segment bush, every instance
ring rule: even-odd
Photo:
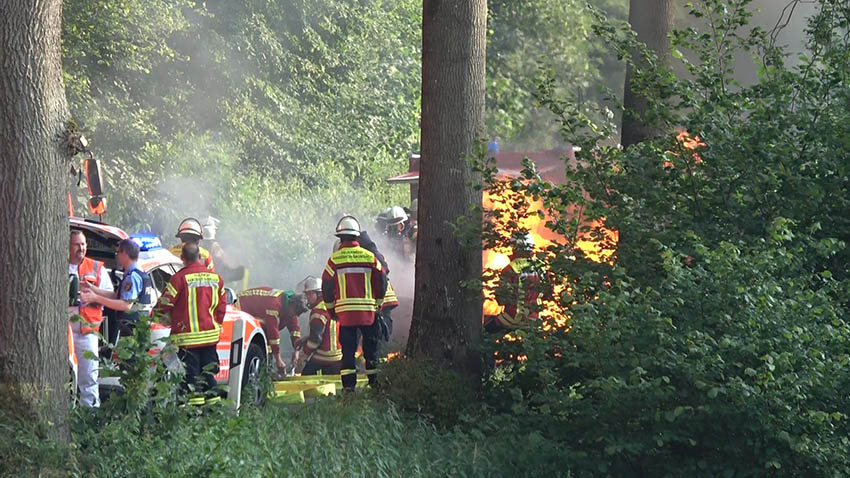
[[[476,402],[479,387],[478,383],[472,383],[455,371],[444,369],[428,359],[416,359],[405,357],[398,357],[382,365],[378,379],[378,389],[381,395],[387,398],[402,410],[427,417],[439,425],[450,427],[457,424]]]
[[[553,471],[565,459],[575,475],[654,476],[845,476],[850,474],[850,410],[844,397],[850,381],[848,294],[850,225],[845,214],[850,201],[849,144],[846,139],[850,39],[845,34],[850,14],[845,3],[823,0],[808,27],[808,53],[795,68],[785,68],[782,54],[761,30],[742,31],[749,17],[747,0],[707,0],[692,9],[711,27],[705,32],[692,29],[673,32],[674,51],[690,74],[682,80],[650,61],[637,62],[635,88],[650,104],[646,118],[663,133],[624,150],[606,145],[615,128],[594,121],[585,104],[554,97],[547,81],[541,84],[540,100],[563,119],[562,130],[569,141],[581,147],[578,166],[568,167],[566,186],[542,182],[531,167],[509,184],[512,191],[544,202],[548,227],[566,238],[536,256],[550,271],[545,286],[569,317],[568,327],[557,327],[552,317],[514,334],[519,340],[492,342],[491,347],[504,357],[526,358],[503,362],[488,378],[487,401],[494,408],[492,422],[481,425],[485,433],[507,423],[515,437],[539,436],[541,453],[526,457]],[[757,51],[762,67],[758,85],[738,85],[727,61],[738,50]],[[594,30],[625,55],[640,49],[625,27],[602,23]],[[611,263],[589,261],[582,240],[604,246],[610,237],[599,226],[620,233]],[[496,246],[517,229],[518,213],[496,216],[487,237]],[[489,175],[489,188],[498,192],[505,182]]]

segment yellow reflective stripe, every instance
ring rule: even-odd
[[[166,286],[166,291],[173,296],[176,296],[177,294],[177,289],[169,282]]]
[[[328,353],[324,351],[320,350],[316,350],[314,353],[315,355],[325,361],[337,361],[341,360],[342,356],[342,352],[336,352]]]
[[[278,290],[274,289],[276,290],[272,290],[271,296],[274,297],[278,297],[283,294],[283,292],[282,290]]]
[[[312,349],[317,349],[320,345],[319,343],[309,340],[307,342],[308,347]]]
[[[279,311],[276,310],[266,309],[265,312],[268,315],[277,318],[279,318]]]
[[[378,373],[377,369],[366,369],[365,374],[368,375],[374,375]]]
[[[199,345],[203,344],[214,343],[218,341],[220,331],[218,327],[215,329],[206,331],[194,332],[188,332],[171,335],[171,342],[176,346]]]
[[[366,297],[374,297],[372,290],[371,280],[372,274],[371,269],[370,271],[364,274],[365,284],[365,293]]]
[[[340,375],[343,375],[341,376],[356,374],[356,369],[344,369],[340,371]]]
[[[211,305],[209,309],[209,314],[212,320],[214,321],[215,314],[215,310],[218,305],[219,301],[219,294],[218,283],[214,289],[213,288],[212,294],[212,298]]]
[[[376,306],[356,305],[352,305],[350,306],[338,307],[335,309],[337,313],[343,312],[356,311],[366,311],[373,312],[377,310]]]
[[[318,313],[312,313],[310,316],[310,320],[319,320],[324,326],[327,322],[327,318],[324,314]]]
[[[335,273],[333,269],[331,268],[330,264],[327,264],[324,271],[328,273],[330,277],[334,277]]]
[[[330,334],[329,339],[329,352],[337,353],[341,356],[341,350],[337,347],[338,339],[337,337],[338,333],[338,327],[336,323],[329,324],[328,333]]]
[[[198,396],[200,397],[194,397],[190,398],[188,403],[191,405],[203,405],[205,401],[204,397],[202,396]]]
[[[208,405],[213,404],[220,403],[221,401],[221,397],[216,396],[216,397],[207,398],[204,403]]]
[[[369,305],[375,303],[375,299],[370,297],[368,298],[342,298],[336,301],[336,306],[343,305],[349,305],[354,304]]]
[[[348,294],[346,293],[345,278],[345,273],[340,273],[337,277],[339,293],[339,297],[344,297]],[[338,300],[337,303],[339,302]]]
[[[187,306],[188,306],[189,318],[190,332],[195,332],[200,330],[199,320],[198,316],[197,297],[197,292],[195,288],[190,288]]]
[[[296,338],[300,338],[301,336],[301,332],[299,331],[291,331],[290,333],[291,337]]]
[[[280,339],[269,339],[268,342],[271,345],[279,345],[280,343]]]

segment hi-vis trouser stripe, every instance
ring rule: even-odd
[[[343,376],[352,375],[356,375],[356,369],[343,369],[340,371],[340,375]]]

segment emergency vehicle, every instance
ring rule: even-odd
[[[238,409],[244,392],[250,395],[243,398],[254,403],[260,403],[265,399],[260,386],[260,375],[267,359],[267,340],[258,319],[235,308],[236,293],[226,288],[227,302],[226,314],[216,348],[219,359],[219,371],[215,378],[220,385],[227,385],[228,397]],[[158,237],[150,235],[130,236],[119,228],[93,220],[70,217],[70,230],[80,230],[85,234],[88,245],[86,256],[104,263],[117,290],[123,273],[117,268],[116,247],[121,240],[130,238],[141,247],[137,264],[140,269],[152,278],[152,304],[156,303],[172,275],[183,267],[182,261],[162,246]],[[153,322],[151,333],[153,342],[162,345],[162,340],[170,335],[170,328]],[[116,377],[99,378],[99,386],[106,391],[120,387]],[[76,382],[76,363],[69,331],[69,358],[74,376],[72,387]],[[111,335],[107,329],[109,322],[106,309],[101,333],[105,338]]]

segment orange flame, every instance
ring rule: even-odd
[[[554,243],[564,244],[566,240],[563,236],[550,230],[546,225],[547,216],[542,199],[536,200],[526,197],[529,206],[527,215],[518,220],[518,227],[529,231],[535,242],[535,252],[540,253]],[[544,299],[540,316],[554,319],[557,327],[564,327],[568,319],[567,313],[558,303],[557,299],[564,290],[564,284],[556,284],[553,293],[554,299]],[[576,241],[576,245],[590,259],[597,262],[609,262],[614,250],[603,246],[599,241],[591,239],[588,234]],[[511,251],[509,248],[496,248],[483,251],[483,263],[485,269],[497,273],[509,264]],[[490,192],[484,194],[483,201],[484,209],[510,211],[508,196],[515,193],[508,188],[499,197]],[[503,309],[495,299],[494,289],[496,285],[495,279],[485,283],[485,297],[483,311],[485,315],[498,315]],[[599,231],[605,238],[606,242],[616,244],[618,237],[618,232],[606,229],[601,221],[597,220],[590,224],[592,230]],[[537,213],[541,211],[544,213],[542,217]]]

